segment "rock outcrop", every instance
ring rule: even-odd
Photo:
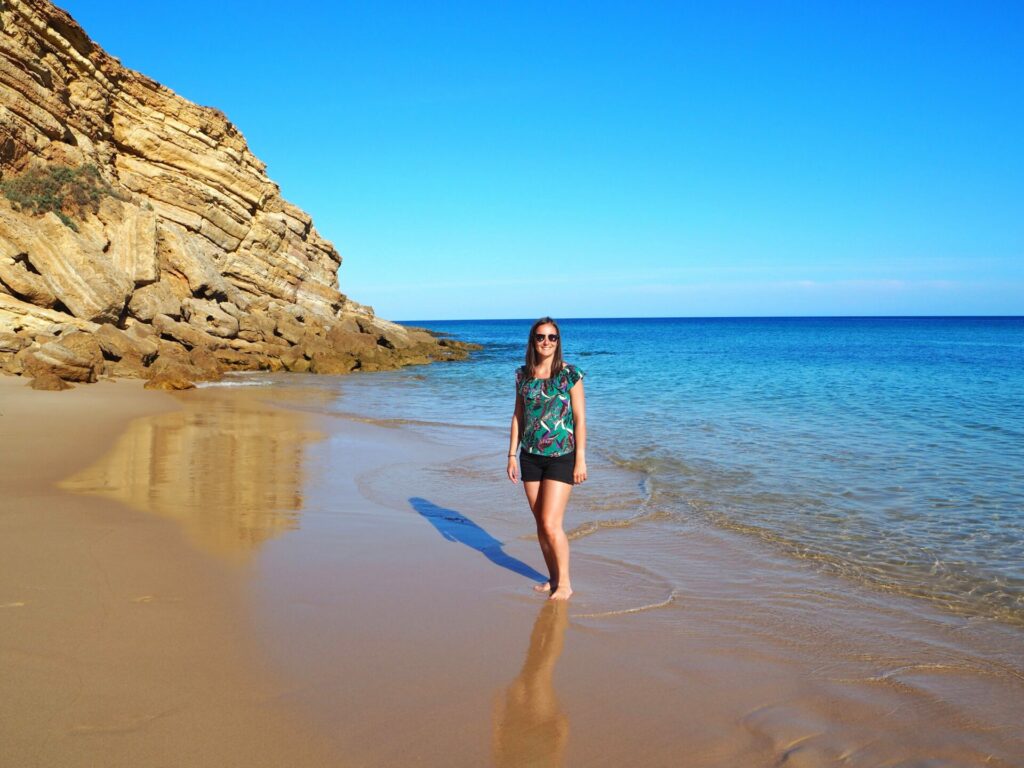
[[[471,346],[380,319],[339,291],[337,272],[342,259],[331,243],[319,236],[309,215],[285,200],[239,132],[219,110],[195,105],[141,74],[127,69],[95,44],[68,14],[45,0],[0,0],[0,371],[33,377],[40,386],[57,387],[53,380],[89,382],[106,375],[148,378],[154,386],[178,388],[234,370],[282,370],[327,373],[389,369],[412,363],[465,358]]]

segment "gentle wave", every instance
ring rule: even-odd
[[[676,601],[677,594],[674,590],[663,600],[658,602],[616,610],[612,610],[600,612],[570,614],[571,618],[577,619],[590,618],[603,618],[628,615],[646,612],[669,607]]]
[[[695,515],[719,528],[755,538],[801,560],[812,562],[822,570],[876,589],[929,600],[959,614],[985,616],[1024,625],[1024,579],[1010,579],[973,573],[969,564],[944,562],[931,550],[920,546],[914,552],[904,545],[901,556],[879,554],[877,539],[862,538],[859,546],[846,545],[839,551],[831,551],[816,540],[813,533],[802,526],[797,537],[786,535],[777,524],[756,524],[699,496],[721,484],[728,484],[745,477],[745,473],[711,469],[703,474],[695,463],[663,456],[626,458],[610,454],[610,458],[618,467],[645,474],[649,497],[646,503],[656,507],[632,518],[581,524],[569,534],[571,539],[605,529],[628,528],[639,522],[679,522]],[[829,511],[821,499],[803,498],[798,501],[806,508],[818,508],[826,533],[842,522],[841,516]],[[763,493],[750,500],[778,504],[785,498]],[[825,543],[836,549],[836,540],[833,536]],[[716,496],[727,496],[720,488]],[[854,496],[852,490],[839,495]]]
[[[239,381],[224,380],[218,381],[200,382],[196,383],[196,388],[222,388],[245,387],[266,387],[271,386],[274,382],[267,380],[243,380]]]

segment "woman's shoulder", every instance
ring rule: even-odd
[[[570,363],[565,363],[560,373],[563,381],[567,387],[572,387],[577,382],[584,377],[584,372],[577,366]]]

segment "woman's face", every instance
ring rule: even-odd
[[[537,327],[534,333],[534,338],[533,342],[538,355],[542,357],[549,357],[554,354],[558,344],[558,331],[553,324],[547,323]]]

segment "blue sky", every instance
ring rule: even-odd
[[[221,108],[241,130],[287,198],[306,210],[343,255],[341,290],[392,319],[535,317],[940,314],[1024,314],[1024,4],[1013,2],[845,3],[285,3],[181,0],[170,5],[104,0],[64,0],[60,3],[108,52],[195,102]]]

